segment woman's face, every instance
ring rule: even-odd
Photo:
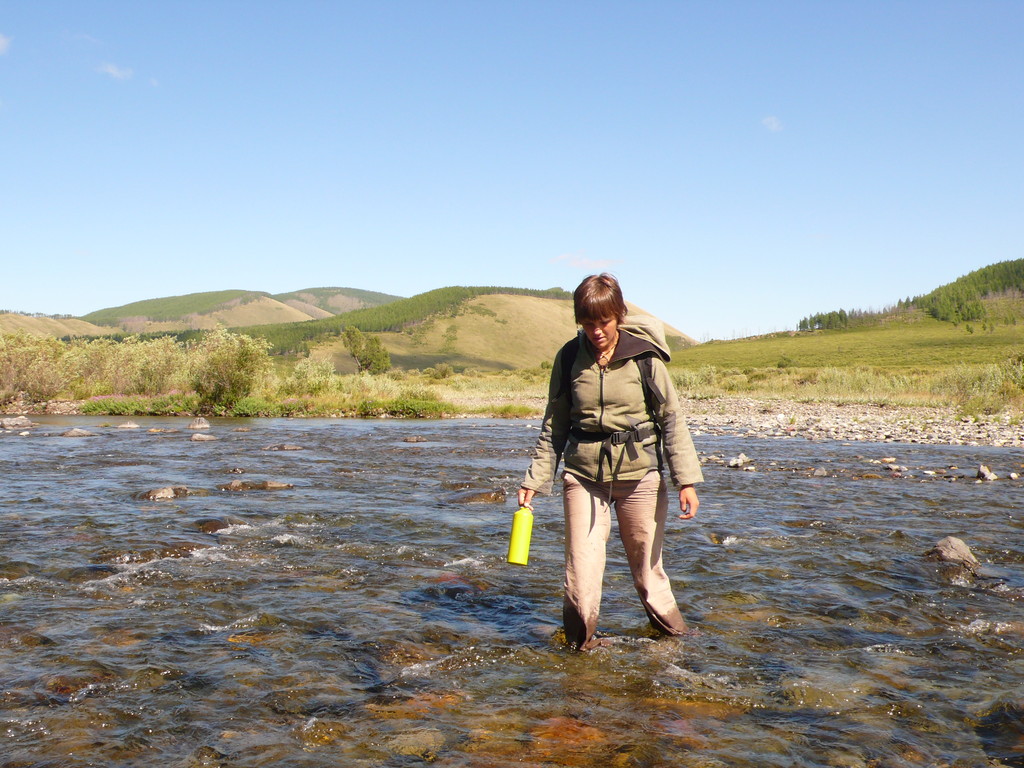
[[[581,325],[587,337],[595,348],[599,351],[604,351],[610,347],[617,339],[618,333],[618,320],[614,317],[600,320],[587,320],[581,323]]]

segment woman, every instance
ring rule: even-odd
[[[662,564],[662,547],[669,502],[664,467],[677,490],[681,520],[694,517],[700,504],[693,484],[704,480],[690,434],[679,413],[678,399],[664,363],[671,358],[660,324],[651,317],[628,317],[618,280],[608,274],[587,276],[574,292],[575,319],[584,332],[556,353],[542,429],[528,470],[518,493],[519,504],[530,507],[535,492],[549,492],[560,460],[564,458],[563,503],[566,523],[563,621],[568,643],[583,651],[601,644],[595,636],[599,612],[612,505],[636,588],[652,626],[663,634],[680,635],[687,631]]]

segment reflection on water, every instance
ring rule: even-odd
[[[136,431],[82,417],[46,420],[28,436],[0,432],[0,766],[407,766],[428,762],[456,766],[1024,766],[1024,547],[1021,481],[974,482],[979,462],[1004,477],[1024,464],[1022,450],[753,440],[696,435],[707,478],[699,521],[671,525],[665,559],[685,615],[699,633],[682,641],[651,638],[618,547],[611,546],[601,627],[613,642],[589,654],[570,654],[556,639],[561,606],[561,516],[558,497],[539,499],[529,567],[503,563],[513,504],[455,502],[465,490],[515,489],[536,435],[536,422],[468,420],[434,422],[261,420],[213,422],[214,442],[190,442],[185,420],[142,420]],[[921,554],[946,534],[964,538],[984,565],[975,576],[926,561]],[[292,484],[281,490],[223,491],[232,478]],[[186,485],[189,494],[151,502],[146,491]],[[717,458],[751,456],[754,471],[726,468]],[[70,425],[89,429],[94,437],[59,438]]]

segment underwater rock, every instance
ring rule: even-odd
[[[951,536],[947,536],[941,540],[931,549],[923,554],[928,559],[963,566],[973,571],[980,563],[968,547],[961,539]]]
[[[449,503],[459,504],[482,503],[504,503],[507,497],[506,490],[499,488],[489,490],[475,491],[459,494],[448,499]]]
[[[187,427],[187,429],[200,430],[209,429],[210,427],[208,420],[202,417],[196,417],[191,421]]]
[[[223,768],[228,765],[229,756],[210,746],[202,746],[191,755],[185,765],[189,768]]]
[[[74,428],[64,432],[59,436],[64,437],[73,438],[95,436],[95,433],[79,428]]]
[[[314,717],[295,729],[294,733],[305,746],[328,746],[336,743],[346,736],[351,728],[345,723],[334,720],[322,720]]]
[[[195,521],[196,528],[202,532],[208,534],[213,534],[237,524],[245,524],[240,518],[227,517],[229,518],[203,518]]]
[[[445,736],[439,729],[425,728],[400,733],[387,740],[384,745],[387,750],[397,755],[416,757],[426,761],[433,761],[436,757],[436,752],[445,746]]]
[[[196,433],[191,436],[190,440],[194,442],[203,441],[216,441],[218,438],[212,434]]]
[[[139,429],[140,427],[138,424],[132,421],[128,421],[118,425],[117,429]]]
[[[280,490],[294,488],[293,484],[270,480],[262,481],[246,481],[234,479],[228,483],[219,485],[218,488],[223,491],[239,491],[262,490]]]
[[[275,444],[264,447],[262,450],[267,451],[297,451],[304,450],[304,448],[298,445],[285,443]]]
[[[425,437],[418,435],[413,435],[403,439],[403,442],[410,443],[420,443],[427,442],[427,439]]]

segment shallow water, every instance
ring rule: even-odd
[[[110,419],[42,417],[30,436],[0,432],[0,766],[408,766],[427,762],[455,766],[1024,766],[1024,484],[1017,480],[974,483],[979,462],[1004,477],[1023,468],[1024,450],[837,443],[695,435],[707,475],[698,521],[672,522],[664,554],[683,612],[698,633],[681,640],[651,638],[617,542],[611,542],[601,627],[611,644],[588,654],[571,654],[558,641],[561,601],[561,512],[558,497],[539,498],[529,567],[504,563],[514,493],[536,434],[536,422],[469,420],[434,421],[266,420],[212,422],[216,442],[190,442],[185,419],[140,419],[141,430],[118,430]],[[976,576],[928,561],[921,555],[946,534],[964,538],[984,565]],[[464,503],[461,489],[510,491],[507,503]],[[163,501],[140,500],[139,494],[170,484],[188,486],[190,495]],[[289,490],[221,491],[232,480],[285,482]],[[718,462],[744,452],[757,471],[730,469]],[[93,438],[59,438],[72,425],[97,433]],[[893,474],[882,459],[907,467]],[[265,450],[285,443],[303,450]]]

